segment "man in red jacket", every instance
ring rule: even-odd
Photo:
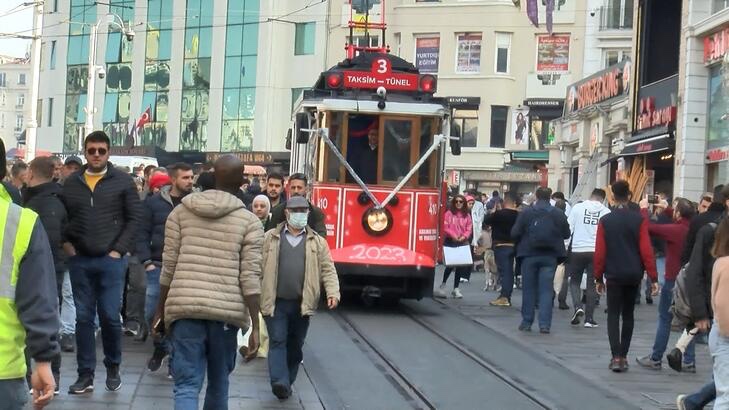
[[[661,289],[658,307],[658,325],[652,353],[642,358],[636,358],[637,363],[643,367],[654,370],[662,370],[662,358],[665,352],[670,335],[672,316],[670,309],[673,299],[673,290],[677,276],[681,268],[681,259],[683,248],[687,238],[691,219],[696,214],[693,206],[687,199],[678,199],[673,212],[673,224],[650,224],[648,229],[651,235],[666,241],[666,260],[665,281]],[[683,358],[682,371],[695,373],[695,353],[694,344],[692,341],[687,348]],[[640,204],[641,212],[646,220],[648,219],[648,209],[649,205],[647,199],[643,199]]]
[[[613,183],[612,190],[616,205],[612,212],[600,219],[597,230],[594,260],[594,274],[598,293],[602,294],[605,289],[603,275],[607,285],[607,304],[608,308],[607,325],[612,357],[609,368],[615,372],[623,372],[628,370],[627,356],[633,332],[635,299],[640,287],[644,271],[647,271],[652,283],[652,289],[654,296],[658,290],[656,265],[650,240],[647,221],[639,213],[629,210],[629,184],[623,180]],[[620,325],[621,316],[623,321],[621,332]]]

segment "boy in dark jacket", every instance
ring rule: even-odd
[[[325,223],[325,217],[321,209],[309,203],[308,226],[322,237],[326,238],[327,234]],[[307,177],[304,174],[298,173],[289,176],[289,196],[300,196],[305,197],[308,183]],[[271,210],[271,217],[265,227],[266,231],[273,229],[281,223],[285,221],[285,204],[280,204]]]
[[[139,241],[137,245],[137,255],[145,268],[147,281],[145,307],[145,320],[150,327],[154,325],[152,321],[159,300],[160,290],[160,277],[161,273],[165,226],[167,218],[174,208],[179,205],[184,197],[193,191],[193,174],[192,167],[185,163],[178,163],[167,167],[171,181],[171,185],[163,187],[158,193],[147,198],[144,202],[144,215],[139,233]],[[166,341],[156,337],[154,341],[155,350],[147,364],[150,371],[156,371],[161,367],[162,361],[168,352]]]
[[[648,229],[648,221],[643,218],[640,213],[632,211],[629,206],[629,183],[621,180],[612,184],[612,190],[616,205],[610,214],[604,216],[598,224],[594,262],[594,274],[598,293],[602,294],[605,289],[603,275],[607,283],[608,333],[612,356],[609,368],[615,372],[622,372],[628,370],[627,357],[633,332],[635,299],[639,291],[643,276],[643,272],[647,271],[652,283],[652,294],[656,295],[658,290],[656,266]],[[622,315],[622,332],[619,324]]]
[[[67,222],[67,214],[60,197],[61,188],[53,179],[55,165],[53,160],[48,157],[39,157],[30,162],[29,167],[28,183],[23,192],[24,206],[36,212],[47,234],[54,262],[57,292],[60,307],[62,303],[62,289],[64,276],[66,269],[66,260],[63,250],[62,234]],[[56,393],[60,388],[60,376],[61,356],[59,352],[51,362],[52,371],[56,384]],[[28,366],[29,372],[30,377],[30,366]]]
[[[137,231],[140,222],[142,210],[137,190],[131,176],[115,168],[109,161],[110,139],[103,131],[94,131],[87,136],[84,142],[84,148],[87,164],[67,179],[63,187],[62,196],[68,215],[69,222],[64,237],[64,247],[69,257],[69,267],[77,315],[76,337],[77,347],[78,379],[69,389],[69,394],[80,394],[92,391],[96,364],[95,330],[94,319],[98,309],[107,373],[106,386],[109,391],[117,391],[122,387],[119,369],[121,361],[121,298],[127,266],[127,255],[134,250]]]

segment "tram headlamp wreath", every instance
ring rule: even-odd
[[[386,209],[379,209],[373,207],[364,212],[362,221],[363,227],[368,234],[375,236],[380,236],[389,232],[393,225],[393,218],[391,212]]]

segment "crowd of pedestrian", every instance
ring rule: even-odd
[[[228,408],[228,379],[240,353],[247,362],[258,356],[261,339],[266,341],[272,393],[281,400],[289,398],[297,373],[310,318],[316,310],[320,296],[324,292],[329,310],[338,307],[340,296],[337,275],[325,238],[323,212],[306,199],[309,180],[301,173],[286,178],[272,172],[265,181],[245,179],[243,162],[231,155],[222,156],[214,163],[197,168],[185,163],[129,169],[109,163],[110,141],[104,131],[91,132],[84,141],[84,157],[39,157],[27,164],[18,161],[7,170],[4,147],[0,146],[0,233],[0,398],[7,399],[0,408],[21,409],[31,393],[35,407],[44,407],[60,389],[61,350],[76,353],[77,379],[68,386],[68,395],[87,395],[94,391],[97,367],[96,340],[101,339],[106,391],[117,391],[122,387],[123,337],[142,344],[151,336],[153,341],[147,368],[156,373],[167,360],[167,376],[174,381],[175,409],[198,409],[198,397],[207,378],[204,409]],[[247,335],[247,342],[239,346],[240,333]]]
[[[486,274],[485,291],[496,290],[499,294],[489,305],[499,307],[511,307],[513,289],[522,288],[522,298],[520,331],[530,332],[535,320],[542,334],[550,334],[553,308],[572,309],[570,323],[588,328],[599,328],[594,312],[602,299],[606,305],[608,338],[612,357],[607,367],[616,373],[629,370],[628,356],[635,324],[634,311],[643,298],[650,304],[657,298],[656,332],[652,350],[635,358],[635,364],[659,372],[665,363],[675,370],[687,373],[696,373],[695,344],[707,337],[713,360],[713,379],[697,392],[677,396],[678,409],[700,409],[715,400],[715,408],[729,407],[729,331],[721,330],[729,326],[725,291],[728,287],[721,275],[729,269],[729,217],[729,186],[717,186],[712,193],[705,193],[696,203],[684,198],[676,198],[671,202],[665,193],[647,196],[634,203],[630,185],[625,181],[617,181],[609,187],[610,195],[604,190],[595,188],[589,199],[570,204],[562,193],[539,187],[534,193],[519,195],[513,192],[482,194],[471,190],[462,195],[450,195],[449,208],[444,215],[444,247],[459,247],[471,243],[474,265],[446,266],[442,284],[433,292],[436,297],[446,297],[446,282],[452,272],[456,271],[452,297],[463,298],[458,286],[469,278],[470,272],[482,266]],[[671,330],[684,332],[674,348],[669,344]],[[474,197],[481,204],[480,211],[473,204]]]

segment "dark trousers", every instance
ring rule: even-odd
[[[445,284],[453,271],[455,271],[454,280],[454,289],[459,288],[460,280],[463,276],[465,279],[466,273],[470,272],[471,266],[460,266],[454,267],[450,266],[445,268],[442,283]]]
[[[181,319],[174,322],[172,326],[170,340],[175,353],[172,357],[172,370],[174,377],[174,394],[175,410],[198,410],[199,395],[207,372],[207,388],[203,408],[205,410],[228,410],[229,374],[234,370],[237,352],[237,336],[238,328],[219,321]]]
[[[94,374],[96,365],[95,320],[98,310],[104,354],[104,363],[107,367],[121,364],[121,325],[120,314],[124,280],[127,264],[126,258],[113,258],[109,256],[95,257],[89,257],[78,255],[69,259],[69,265],[75,306],[77,311],[76,324],[77,362],[79,374]]]
[[[618,357],[626,358],[630,347],[634,326],[634,318],[635,298],[640,288],[640,284],[626,285],[609,282],[606,285],[607,301],[607,324],[609,341],[613,358]],[[620,327],[620,321],[622,317],[622,331]]]
[[[272,385],[282,385],[288,388],[295,382],[300,364],[303,359],[303,354],[302,350],[309,325],[309,316],[301,316],[301,300],[291,300],[277,299],[273,316],[264,317],[269,338],[268,366],[269,366],[270,381]]]
[[[585,321],[589,321],[593,320],[597,297],[594,283],[593,262],[594,252],[572,252],[565,266],[565,284],[569,279],[569,286],[572,299],[575,310],[582,307],[585,311]],[[585,293],[586,305],[582,305],[582,293],[581,284],[583,275],[586,271],[587,277]]]
[[[514,246],[498,246],[498,245],[493,248],[495,263],[496,263],[501,285],[500,297],[504,297],[510,300],[512,295],[514,280],[514,267],[515,251]]]
[[[125,322],[136,322],[142,325],[145,321],[145,310],[146,292],[147,278],[144,267],[140,262],[136,256],[130,256],[129,261],[126,282],[124,304]]]
[[[535,318],[535,309],[538,303],[539,309],[538,321],[540,329],[548,329],[551,327],[553,298],[553,284],[557,263],[557,258],[549,256],[532,256],[522,258],[522,282],[523,290],[522,313],[522,322],[524,325],[531,326]]]

